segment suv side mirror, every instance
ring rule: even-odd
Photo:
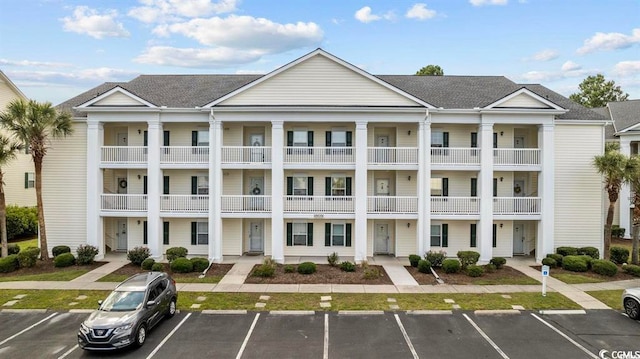
[[[146,305],[147,307],[151,307],[155,305],[156,305],[156,301],[152,300],[148,301],[147,301]]]
[[[99,307],[102,305],[103,301],[104,300],[98,300],[97,302]]]

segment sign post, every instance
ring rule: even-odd
[[[542,296],[545,297],[546,295],[546,280],[549,275],[550,267],[547,265],[543,265],[541,269],[542,279]]]

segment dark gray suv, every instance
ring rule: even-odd
[[[149,272],[132,276],[117,286],[113,292],[103,301],[99,301],[100,307],[94,312],[81,324],[78,334],[78,343],[81,348],[87,350],[110,350],[122,348],[131,345],[142,346],[146,339],[147,332],[153,328],[164,317],[171,318],[176,312],[177,292],[175,282],[168,274],[161,272]]]

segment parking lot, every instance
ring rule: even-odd
[[[615,311],[601,310],[578,314],[543,314],[525,311],[506,314],[457,311],[412,313],[402,312],[312,312],[304,313],[252,312],[236,314],[181,312],[171,319],[164,321],[151,332],[142,348],[114,352],[87,353],[76,346],[76,333],[81,322],[88,314],[63,312],[17,313],[4,311],[0,313],[0,358],[76,358],[99,357],[157,358],[198,357],[233,358],[454,358],[600,358],[600,351],[640,351],[640,324]]]

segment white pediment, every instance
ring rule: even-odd
[[[108,91],[79,106],[79,108],[96,107],[156,107],[156,106],[145,100],[120,87],[116,87]]]
[[[546,109],[563,110],[563,108],[552,102],[540,96],[525,88],[523,88],[485,107],[486,109],[505,108]]]

